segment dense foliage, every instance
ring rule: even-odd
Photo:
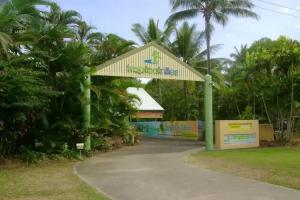
[[[232,119],[236,118],[241,119],[258,119],[262,122],[273,124],[278,133],[279,140],[289,140],[292,135],[293,131],[299,123],[298,118],[299,114],[300,88],[300,44],[298,41],[284,37],[281,37],[276,40],[265,38],[253,43],[249,48],[243,46],[236,53],[232,55],[235,61],[232,66],[227,71],[225,75],[226,83],[219,92],[219,97],[216,103],[218,106],[216,111],[219,118],[223,118]]]
[[[137,84],[136,80],[126,80],[114,78],[99,78],[93,81],[93,86],[84,86],[84,80],[87,74],[93,72],[93,67],[132,49],[134,43],[121,38],[113,34],[104,34],[97,32],[93,32],[94,28],[82,21],[80,14],[72,10],[62,11],[59,6],[51,1],[45,0],[12,0],[0,5],[0,120],[0,155],[13,155],[17,153],[23,153],[29,157],[38,151],[50,154],[55,153],[62,153],[71,156],[70,150],[74,149],[77,142],[83,142],[86,134],[82,125],[82,104],[84,103],[83,92],[86,87],[92,87],[93,95],[93,113],[92,130],[95,135],[94,139],[103,141],[104,137],[117,136],[126,139],[126,134],[130,134],[131,127],[126,119],[134,111],[130,103],[132,97],[125,92],[128,84]],[[89,70],[84,69],[89,66]]]
[[[300,95],[300,50],[300,42],[283,36],[275,40],[264,38],[255,42],[249,47],[243,45],[232,54],[232,61],[225,62],[221,58],[213,65],[212,70],[216,72],[212,76],[219,87],[214,89],[214,119],[258,119],[262,123],[272,124],[276,132],[275,134],[278,140],[283,141],[289,141],[295,132],[299,131]],[[164,119],[168,120],[203,119],[204,115],[203,110],[203,85],[191,82],[187,82],[186,88],[181,86],[181,82],[174,83],[173,81],[162,81],[161,85],[163,93],[162,94],[164,100],[162,104],[165,109]],[[155,95],[155,82],[151,81],[147,86],[148,90]],[[201,62],[190,62],[189,64],[196,69],[201,71]],[[187,94],[187,106],[185,103],[185,94]],[[189,113],[187,119],[185,112]]]

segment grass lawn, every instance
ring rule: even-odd
[[[14,167],[10,166],[9,169],[0,169],[0,199],[3,200],[108,200],[108,199],[90,187],[76,176],[73,171],[74,162],[66,161],[50,161],[46,163],[42,162],[41,164],[31,165],[29,167],[20,165]]]
[[[196,153],[191,156],[191,162],[195,163],[202,166],[219,171],[249,178],[263,181],[288,187],[294,188],[300,190],[300,147],[273,147],[271,148],[248,149],[228,150],[207,152],[207,151]]]

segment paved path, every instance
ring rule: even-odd
[[[147,140],[140,145],[132,147],[125,147],[118,151],[100,155],[76,165],[75,169],[81,178],[97,189],[105,193],[114,200],[300,200],[300,191],[290,189],[273,185],[250,180],[220,173],[192,166],[183,162],[184,156],[198,149],[200,145],[194,142],[163,140]]]

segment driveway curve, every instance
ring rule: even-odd
[[[300,191],[242,178],[212,171],[193,166],[188,164],[183,161],[184,157],[194,151],[200,150],[201,146],[198,142],[162,139],[148,139],[143,141],[142,144],[131,147],[125,147],[117,151],[98,155],[86,161],[77,164],[75,167],[76,172],[82,179],[95,188],[105,194],[113,200],[221,200],[280,200],[284,199],[289,200],[300,200]]]

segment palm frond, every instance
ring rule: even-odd
[[[210,51],[212,54],[216,52],[217,51],[222,48],[223,44],[218,44],[210,46]],[[202,57],[202,58],[207,55],[207,49],[205,49],[205,50],[201,52],[196,56],[201,57]]]
[[[200,10],[196,8],[192,8],[194,9],[191,9],[180,11],[174,13],[168,18],[166,22],[167,24],[169,23],[173,23],[181,20],[190,19],[200,14],[199,11]]]
[[[132,27],[132,29],[131,29],[133,32],[143,44],[146,44],[148,41],[146,32],[144,27],[140,24],[133,24]]]
[[[172,11],[174,11],[181,7],[187,9],[196,8],[200,8],[204,6],[205,1],[203,0],[170,0],[171,8],[172,6]]]

